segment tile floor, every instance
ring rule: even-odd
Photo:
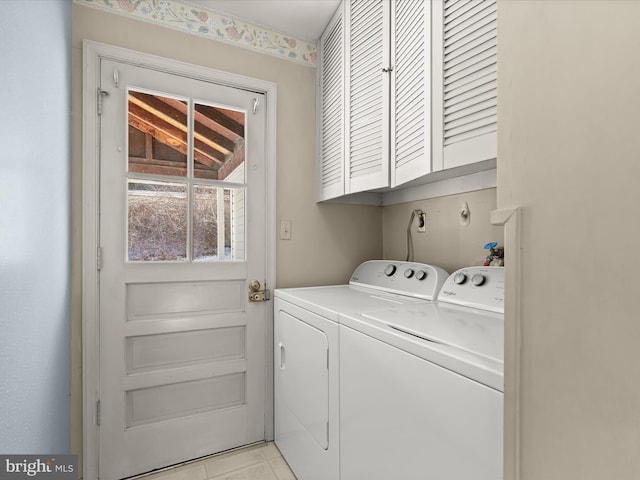
[[[135,478],[135,480],[297,480],[273,442],[272,441],[251,446],[209,457],[186,464],[143,475]]]

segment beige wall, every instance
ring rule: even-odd
[[[522,207],[521,256],[520,310],[522,334],[521,362],[521,479],[630,480],[640,478],[640,365],[639,357],[640,331],[640,268],[638,212],[640,205],[640,1],[511,1],[499,2],[499,109],[498,208]],[[508,292],[507,302],[515,301],[515,288]]]
[[[437,265],[451,273],[460,268],[472,265],[482,265],[487,253],[483,248],[485,244],[494,241],[503,246],[503,228],[490,225],[489,213],[496,208],[496,188],[479,191],[401,204],[385,207],[383,213],[383,254],[385,259],[405,260],[407,253],[406,230],[412,211],[419,208],[426,212],[426,232],[417,234],[415,222],[412,231],[414,250],[414,261]],[[471,215],[468,226],[462,224],[459,212],[467,201]]]
[[[73,92],[72,227],[73,231],[72,310],[72,452],[80,452],[82,447],[81,324],[82,158],[81,154],[82,108],[82,39],[88,39],[277,83],[277,218],[292,219],[292,240],[277,242],[277,286],[341,283],[347,281],[352,270],[363,260],[380,257],[382,253],[381,209],[377,207],[330,205],[319,206],[315,204],[315,69],[288,61],[217,42],[74,4],[73,9]]]

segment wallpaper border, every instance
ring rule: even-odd
[[[317,43],[295,38],[283,33],[273,31],[233,16],[191,4],[187,1],[171,0],[72,0],[77,4],[133,18],[176,30],[200,36],[284,59],[309,66],[316,67]]]

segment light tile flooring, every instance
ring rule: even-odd
[[[202,459],[197,461],[136,477],[135,480],[297,480],[273,442],[258,444]]]

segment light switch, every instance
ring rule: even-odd
[[[279,238],[282,240],[291,240],[291,233],[292,223],[290,219],[281,219],[280,226],[280,233]]]

